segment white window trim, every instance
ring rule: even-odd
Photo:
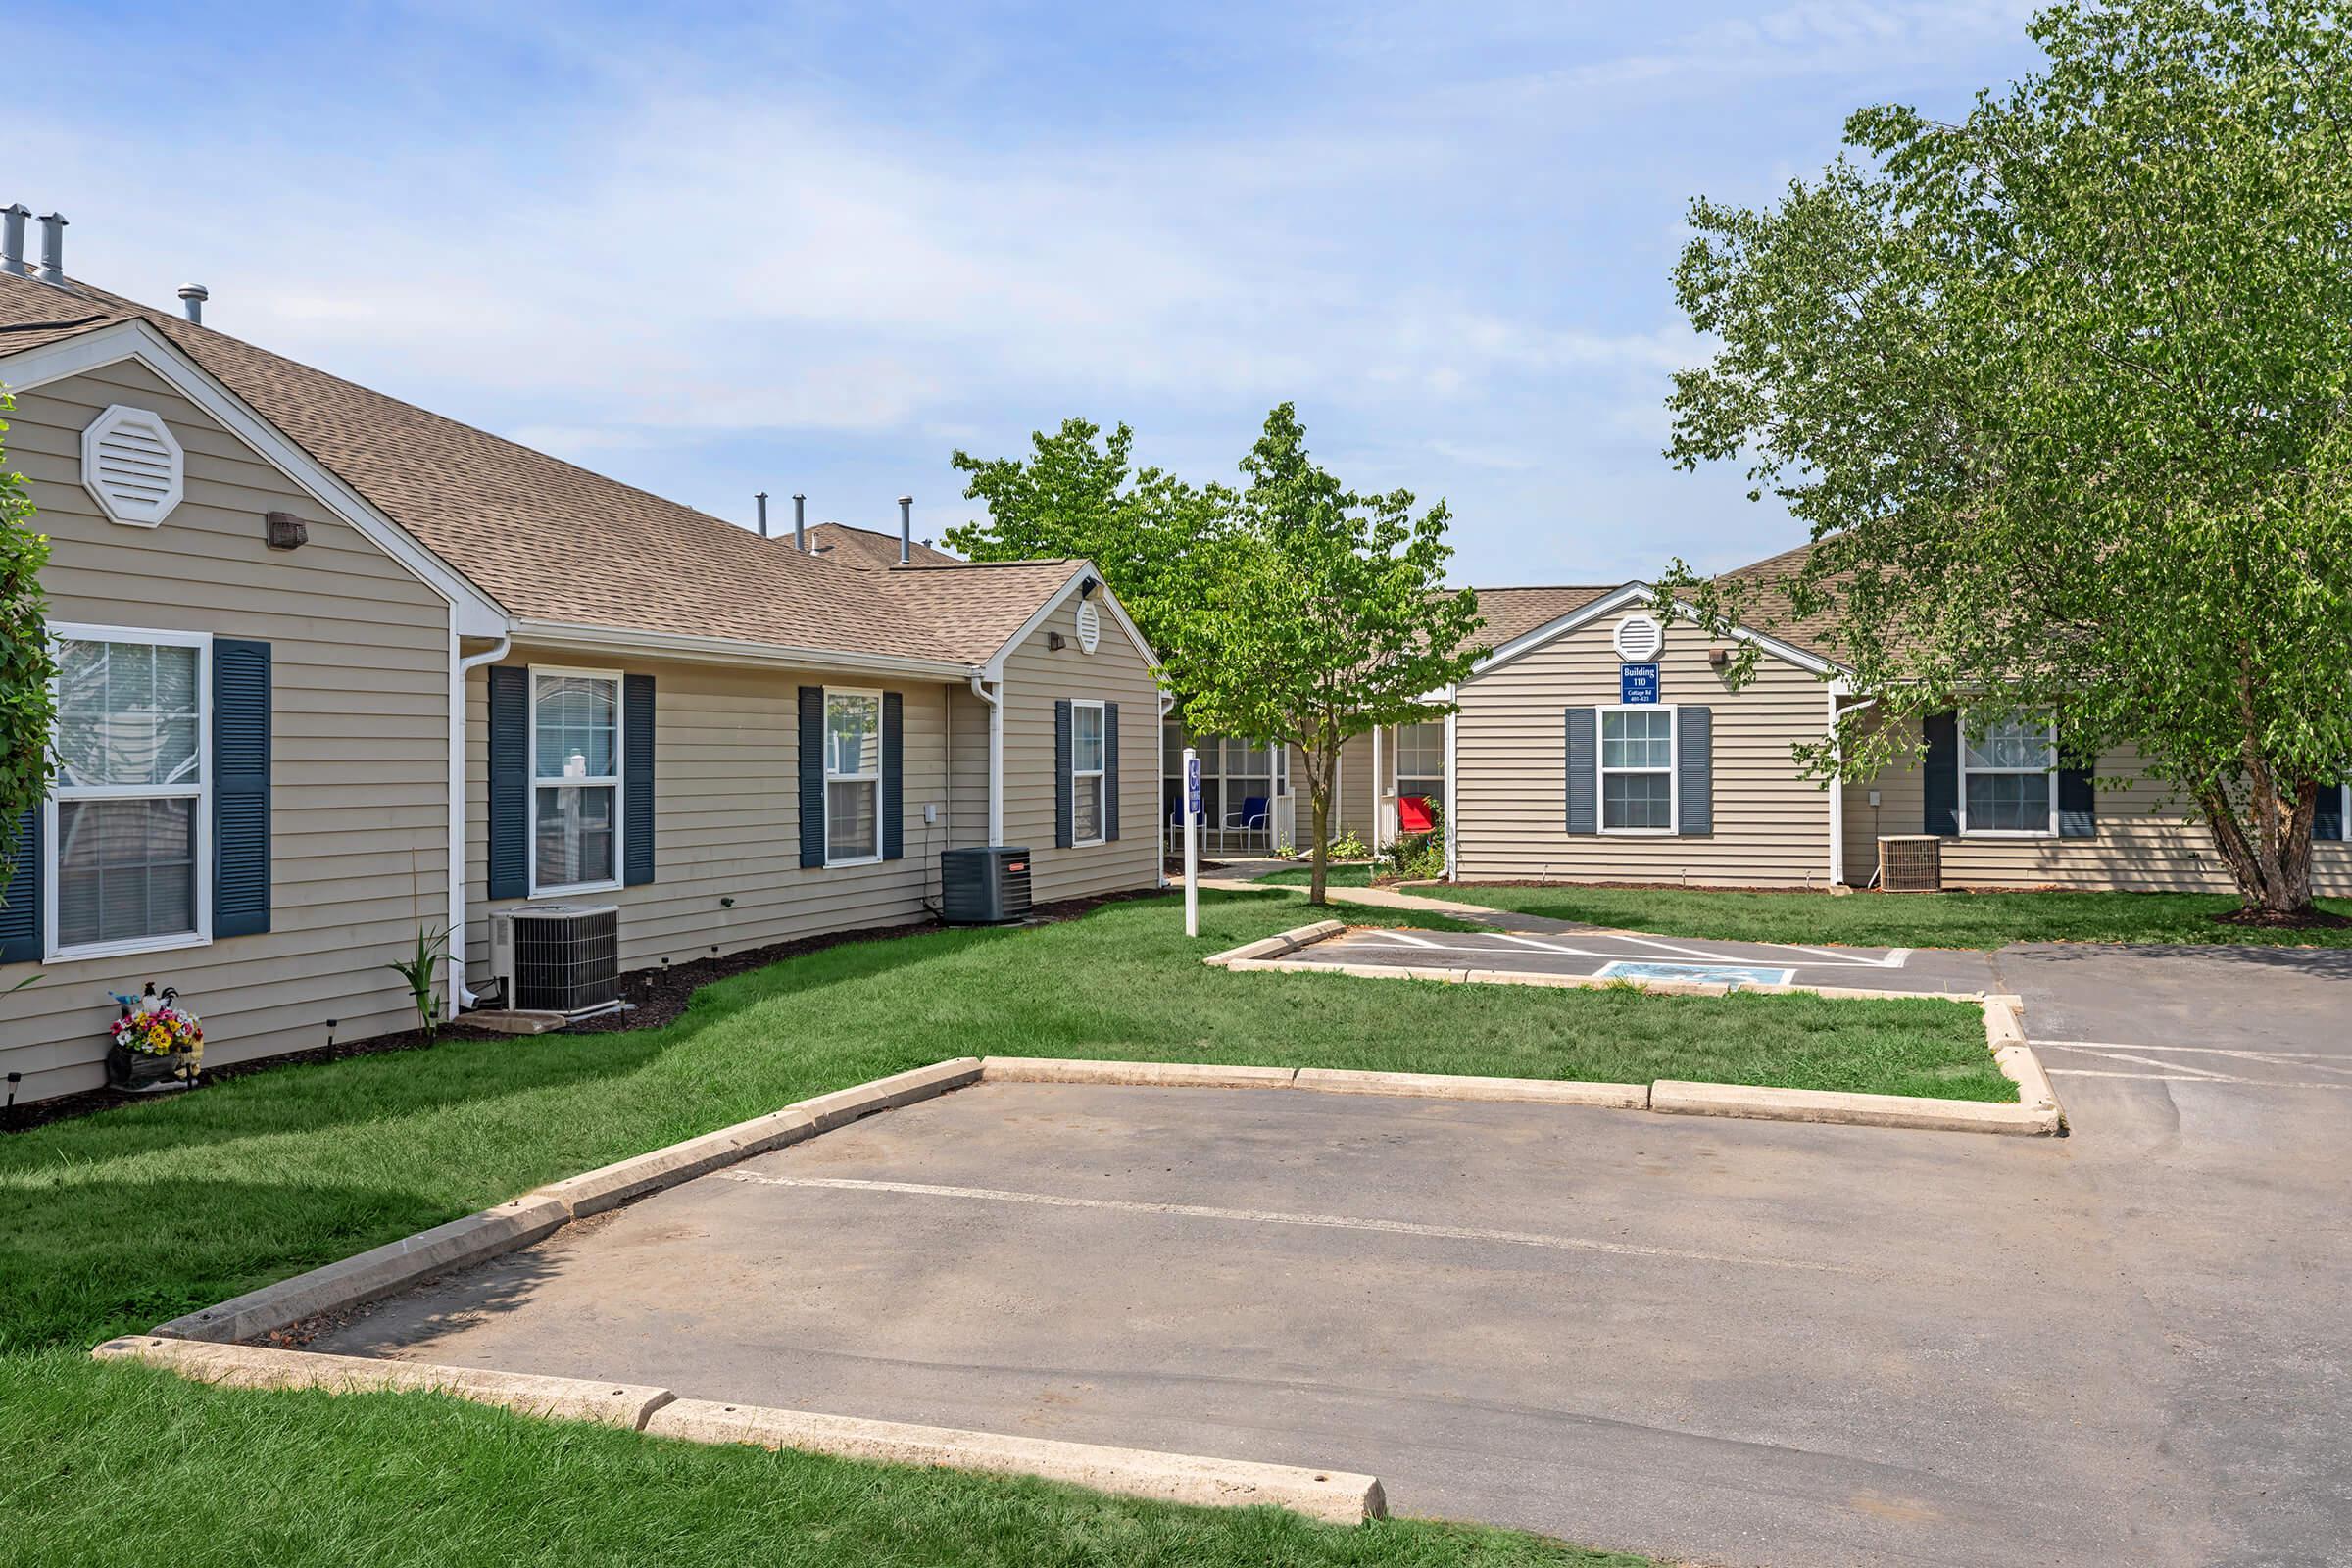
[[[62,786],[53,782],[42,804],[42,906],[44,962],[67,961],[203,947],[212,943],[212,800],[215,787],[213,754],[212,633],[53,622],[48,627],[52,644],[68,640],[149,644],[198,649],[198,783],[194,786]],[[193,932],[84,944],[69,948],[59,945],[59,862],[62,851],[58,808],[61,793],[66,800],[188,798],[196,801],[192,810],[196,923]],[[58,681],[51,681],[53,699],[58,693]],[[52,747],[56,739],[53,717]]]
[[[1106,836],[1109,807],[1107,777],[1108,720],[1105,701],[1100,700],[1072,700],[1071,770],[1069,809],[1073,835],[1071,848],[1096,847],[1108,842]],[[1077,765],[1077,711],[1092,709],[1102,715],[1100,720],[1104,766],[1086,770]],[[1100,830],[1094,838],[1077,838],[1076,828],[1079,818],[1077,804],[1080,780],[1102,778],[1102,809],[1097,813]]]
[[[882,863],[883,816],[882,758],[887,748],[887,709],[881,689],[854,688],[828,686],[823,689],[824,710],[829,724],[830,700],[836,695],[872,701],[875,714],[876,758],[874,770],[870,773],[836,773],[833,769],[829,727],[820,726],[827,817],[825,823],[826,868],[851,867]],[[834,858],[830,828],[830,785],[835,782],[871,782],[874,788],[874,829],[872,854]]]
[[[1391,798],[1400,800],[1408,793],[1404,787],[1406,780],[1435,780],[1440,786],[1438,790],[1423,792],[1426,799],[1437,800],[1443,796],[1449,776],[1446,768],[1445,721],[1443,717],[1419,722],[1441,732],[1436,748],[1438,770],[1434,773],[1423,771],[1407,773],[1404,768],[1403,731],[1417,725],[1399,724],[1389,727],[1392,755],[1392,776],[1389,782]]]
[[[1660,704],[1605,705],[1595,709],[1594,747],[1595,789],[1594,802],[1595,831],[1602,836],[1668,837],[1679,836],[1680,810],[1679,786],[1679,705]],[[1670,824],[1662,828],[1608,827],[1606,823],[1605,777],[1610,773],[1655,773],[1658,768],[1612,769],[1605,766],[1605,716],[1610,713],[1663,712],[1669,715],[1669,758],[1665,770],[1669,781]]]
[[[622,706],[626,686],[620,670],[535,665],[530,665],[527,771],[530,798],[527,888],[529,898],[618,890],[623,886],[620,874],[625,864],[624,755],[626,723]],[[609,680],[613,686],[614,740],[612,775],[576,779],[543,780],[539,772],[537,717],[542,677]],[[613,789],[613,878],[567,884],[543,884],[539,881],[538,831],[539,791],[543,784],[583,788],[610,787]]]
[[[2043,719],[2043,727],[2052,763],[2045,771],[2048,796],[2047,827],[2042,830],[1972,828],[1968,820],[1968,782],[1972,772],[1991,776],[2032,774],[2036,769],[1973,767],[1968,764],[1969,729],[1967,710],[1955,713],[1956,818],[1959,838],[2049,841],[2060,838],[2056,733],[2054,716]]]

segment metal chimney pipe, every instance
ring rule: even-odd
[[[764,539],[769,538],[769,528],[767,505],[769,495],[763,491],[756,494],[758,514],[758,530],[760,537]]]
[[[13,203],[0,209],[0,273],[22,276],[31,275],[24,258],[26,222],[31,216],[30,209],[20,203]]]
[[[63,267],[63,234],[68,221],[60,213],[41,216],[42,234],[41,280],[59,286],[65,286],[66,276]]]
[[[910,515],[912,497],[908,495],[899,498],[901,516],[900,566],[908,566],[911,561],[911,519]]]
[[[175,291],[182,303],[184,317],[192,324],[202,324],[203,307],[209,299],[209,289],[203,284],[184,284]]]
[[[795,505],[795,547],[802,553],[806,554],[808,550],[805,513],[806,497],[804,493],[795,493],[793,498]]]

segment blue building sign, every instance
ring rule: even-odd
[[[1654,705],[1660,701],[1660,665],[1655,662],[1642,663],[1625,663],[1620,666],[1621,686],[1620,701],[1622,705]]]

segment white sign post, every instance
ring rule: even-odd
[[[1198,848],[1201,808],[1201,781],[1200,761],[1196,748],[1188,747],[1183,752],[1184,799],[1183,806],[1184,827],[1185,928],[1187,937],[1199,937],[1198,900]]]

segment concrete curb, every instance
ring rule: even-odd
[[[1241,960],[1278,956],[1348,929],[1342,921],[1324,920],[1289,930],[1270,937],[1257,940],[1207,957],[1202,961],[1211,966],[1225,966]]]
[[[803,1110],[788,1109],[655,1151],[536,1189],[530,1196],[551,1198],[563,1202],[568,1218],[585,1217],[758,1154],[815,1135],[815,1120]]]
[[[1650,1086],[1649,1110],[1663,1113],[1707,1115],[1909,1129],[2046,1136],[2058,1131],[2058,1114],[2050,1107],[1883,1095],[1658,1080]]]
[[[1387,1515],[1382,1484],[1372,1476],[931,1427],[684,1398],[653,1410],[643,1429],[650,1434],[706,1443],[749,1444],[772,1449],[785,1447],[857,1460],[1028,1476],[1159,1501],[1200,1506],[1280,1506],[1328,1523],[1350,1524]]]
[[[1650,1093],[1649,1085],[1310,1068],[1298,1070],[1293,1083],[1295,1088],[1328,1093],[1425,1098],[1461,1101],[1547,1103],[1631,1109],[1646,1108]]]
[[[1197,1064],[1056,1058],[991,1056],[982,1060],[980,1076],[983,1081],[1051,1084],[1099,1084],[1151,1087],[1236,1088],[1283,1088],[1291,1085],[1297,1069],[1254,1065]]]
[[[784,1108],[786,1112],[800,1111],[810,1118],[817,1133],[829,1131],[869,1114],[904,1106],[978,1081],[982,1074],[982,1060],[976,1057],[957,1057],[800,1102]]]
[[[525,1196],[257,1290],[157,1326],[152,1333],[162,1337],[219,1342],[240,1341],[289,1326],[324,1312],[344,1309],[395,1293],[418,1281],[526,1246],[553,1233],[570,1218],[562,1201],[544,1195]]]
[[[1983,1000],[1979,992],[1936,993],[1805,984],[1737,984],[1689,980],[1551,974],[1472,968],[1414,965],[1336,964],[1278,958],[1231,958],[1224,966],[1231,970],[1349,975],[1356,978],[1419,979],[1452,983],[1479,983],[1567,989],[1630,989],[1664,995],[1722,997],[1730,995],[1811,995],[1833,1000],[1923,1000],[1973,1003]]]
[[[100,1344],[91,1352],[94,1358],[135,1360],[171,1370],[193,1381],[235,1388],[275,1390],[317,1388],[335,1393],[381,1391],[438,1392],[525,1414],[642,1430],[649,1415],[675,1398],[667,1389],[564,1378],[144,1336],[125,1336]]]

